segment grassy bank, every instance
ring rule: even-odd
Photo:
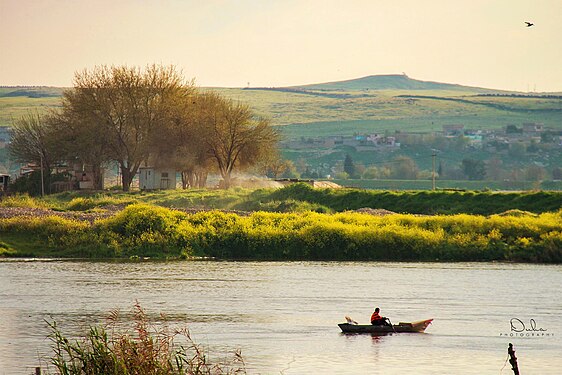
[[[353,189],[314,189],[304,184],[296,184],[270,193],[267,198],[273,201],[281,201],[289,199],[322,205],[334,211],[356,210],[363,207],[380,208],[402,213],[423,214],[458,214],[462,213],[484,215],[498,214],[513,209],[522,210],[537,213],[559,210],[562,206],[562,192],[532,192],[512,193],[440,191],[376,191]]]
[[[208,256],[223,259],[274,260],[382,260],[405,261],[485,261],[562,262],[562,212],[535,214],[518,211],[486,217],[477,215],[419,216],[398,214],[381,217],[357,213],[322,214],[313,212],[297,213],[278,213],[256,212],[248,216],[214,211],[191,214],[145,204],[133,204],[110,218],[98,220],[92,224],[53,216],[33,218],[17,217],[0,219],[0,242],[6,237],[11,248],[10,256],[58,256],[100,258],[123,257],[183,258],[194,256]],[[24,235],[29,240],[28,247],[21,251],[14,240]]]
[[[485,181],[457,180],[438,180],[436,183],[437,190],[444,190],[448,189],[481,191],[510,191],[514,192],[543,190],[550,191],[562,191],[562,181],[543,181],[539,182],[525,181]],[[419,179],[417,180],[397,180],[387,179],[389,180],[379,179],[375,180],[369,179],[353,179],[341,180],[335,179],[334,182],[342,186],[361,189],[380,190],[432,190],[432,181]]]
[[[135,203],[146,203],[171,208],[238,210],[243,211],[300,212],[312,211],[331,213],[364,208],[385,209],[400,213],[423,214],[467,214],[492,215],[515,209],[536,213],[555,212],[562,208],[562,192],[550,191],[500,193],[496,192],[460,191],[399,191],[348,189],[315,189],[303,183],[288,186],[282,189],[263,189],[251,190],[238,188],[227,190],[186,190],[135,192],[126,193],[120,192],[67,192],[48,196],[42,199],[23,196],[7,197],[0,201],[0,207],[18,207],[49,208],[61,211],[89,211],[111,207],[121,207]]]

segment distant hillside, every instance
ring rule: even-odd
[[[457,91],[481,93],[499,93],[503,91],[490,89],[465,86],[460,85],[427,81],[423,81],[410,78],[404,75],[373,75],[356,79],[299,86],[295,86],[295,88],[310,90],[319,90],[332,91],[337,90],[346,91],[369,90],[434,90]]]
[[[57,87],[31,86],[27,87],[19,86],[14,87],[4,86],[0,86],[0,97],[10,98],[11,97],[43,98],[50,97],[60,97],[64,89]]]

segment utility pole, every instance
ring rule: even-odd
[[[436,154],[434,151],[432,154],[432,189],[433,191],[436,190],[436,177],[435,173],[436,173],[435,169],[436,165]]]
[[[41,151],[40,154],[40,159],[41,167],[40,165],[41,179],[41,197],[43,197],[45,192],[44,187],[44,178],[43,161],[43,156]]]

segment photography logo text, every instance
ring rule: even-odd
[[[536,320],[532,318],[528,320],[524,320],[517,318],[511,318],[509,322],[509,331],[500,333],[499,336],[504,337],[553,337],[555,333],[547,331],[549,330],[538,324]]]

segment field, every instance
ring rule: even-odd
[[[30,111],[37,111],[41,113],[45,112],[50,108],[56,107],[60,105],[60,97],[62,93],[62,88],[4,88],[0,87],[0,126],[8,126],[12,124],[14,120],[18,119]]]
[[[465,128],[480,129],[499,129],[509,124],[521,125],[526,122],[537,122],[556,129],[562,129],[562,100],[549,98],[542,99],[518,97],[476,97],[467,92],[447,91],[423,91],[424,98],[417,98],[410,92],[394,90],[359,92],[333,92],[338,95],[347,94],[348,98],[336,98],[317,95],[313,92],[306,94],[261,90],[219,89],[221,93],[232,98],[248,102],[259,114],[272,118],[273,124],[279,126],[286,139],[315,136],[353,135],[355,133],[367,133],[387,131],[416,131],[423,132],[440,131],[443,125],[464,123]]]
[[[562,129],[562,100],[558,98],[536,98],[497,96],[474,96],[476,91],[458,91],[428,90],[414,91],[390,89],[384,90],[349,91],[311,91],[299,92],[278,90],[222,88],[202,88],[206,90],[213,90],[233,99],[248,103],[261,116],[271,118],[273,125],[278,126],[286,138],[294,138],[323,135],[350,135],[357,132],[406,131],[418,131],[423,132],[441,130],[442,125],[460,123],[465,124],[465,128],[496,129],[511,124],[520,125],[525,122],[540,122],[546,126],[558,129]],[[17,89],[0,88],[0,126],[10,125],[12,121],[31,109],[42,111],[58,105],[62,88],[29,88],[24,91]]]

